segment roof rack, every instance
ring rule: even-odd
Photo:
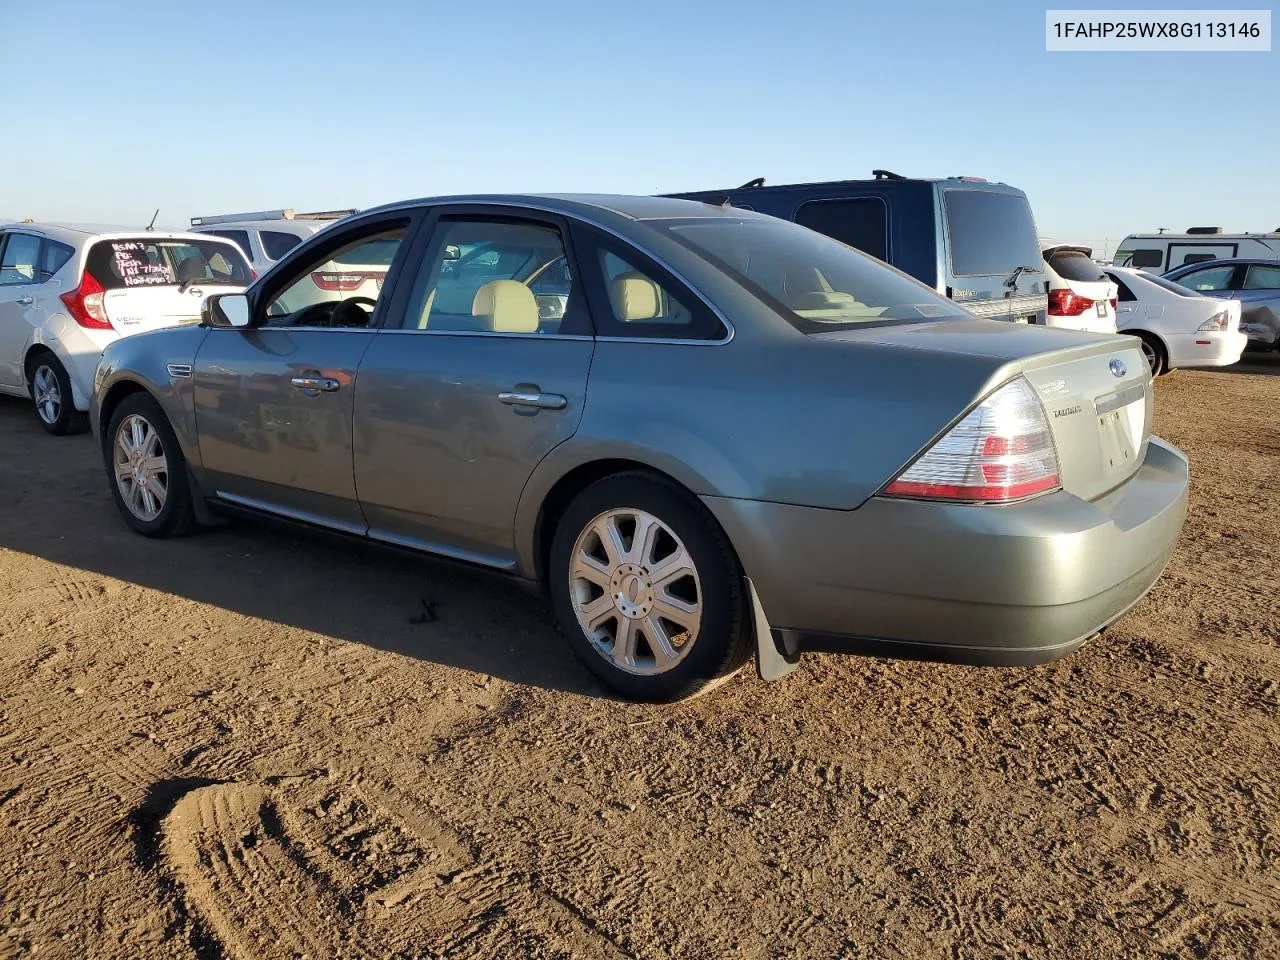
[[[884,169],[873,169],[872,173],[875,180],[904,180],[908,178]]]
[[[348,209],[297,213],[292,207],[276,210],[261,211],[224,215],[191,217],[190,226],[201,226],[244,221],[271,220],[335,220],[357,213],[356,208]]]

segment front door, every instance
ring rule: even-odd
[[[31,336],[39,277],[38,270],[41,239],[32,235],[13,232],[0,235],[0,387],[13,392],[24,387],[23,354]]]
[[[202,464],[219,497],[228,501],[358,533],[366,528],[356,497],[352,469],[352,423],[359,365],[375,336],[386,273],[374,280],[341,286],[330,283],[335,261],[355,261],[372,249],[380,254],[402,245],[409,225],[405,217],[365,221],[333,233],[311,256],[301,255],[293,268],[281,268],[281,279],[253,290],[250,328],[211,328],[197,354],[193,372],[197,427]]]
[[[593,347],[588,309],[568,252],[562,223],[530,213],[515,219],[473,209],[439,219],[424,250],[413,287],[395,329],[379,330],[360,367],[355,402],[355,482],[370,536],[500,567],[514,563],[513,526],[518,499],[535,466],[556,446],[573,435],[582,414]]]

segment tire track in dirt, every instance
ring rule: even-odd
[[[308,956],[419,956],[425,948],[438,957],[479,958],[517,954],[530,957],[626,957],[617,946],[597,931],[589,920],[539,889],[526,875],[493,859],[479,859],[465,850],[445,825],[401,797],[329,777],[287,778],[268,785],[237,783],[202,786],[181,797],[160,824],[163,868],[177,880],[188,912],[200,917],[228,955],[259,960]]]

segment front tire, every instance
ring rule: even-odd
[[[556,527],[550,554],[549,584],[558,624],[579,658],[606,685],[628,699],[656,702],[674,701],[708,690],[741,668],[750,656],[752,639],[747,619],[742,573],[725,535],[697,501],[672,483],[642,472],[610,476],[589,486],[570,504]]]
[[[158,402],[147,393],[136,393],[125,398],[113,412],[103,443],[104,462],[115,503],[127,525],[137,533],[154,538],[174,537],[188,533],[195,525],[195,514],[188,482],[187,467],[175,434]]]
[[[46,431],[53,435],[62,436],[82,432],[87,426],[87,415],[75,409],[73,391],[68,373],[60,361],[52,352],[37,352],[27,362],[27,381],[36,416]]]

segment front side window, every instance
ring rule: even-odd
[[[0,285],[16,285],[37,283],[41,244],[40,238],[27,234],[11,233],[6,236],[0,255]]]
[[[1255,264],[1248,267],[1243,288],[1247,290],[1268,289],[1280,289],[1280,266],[1259,265]]]
[[[720,217],[701,220],[674,220],[656,224],[765,301],[802,333],[814,333],[869,324],[968,317],[960,307],[910,277],[866,255],[853,250],[825,236],[786,221],[766,217],[738,219]]]
[[[265,326],[348,328],[364,328],[369,326],[392,262],[406,235],[407,227],[399,226],[355,237],[310,265],[274,297],[267,308]]]
[[[826,200],[805,202],[798,210],[795,219],[798,224],[812,229],[882,260],[887,260],[887,208],[885,202],[878,197],[841,200]]]
[[[432,332],[529,334],[588,333],[589,329],[579,288],[568,266],[563,239],[556,228],[541,223],[472,219],[443,220],[432,239],[407,311],[405,327]]]
[[[1194,271],[1177,279],[1177,283],[1189,289],[1199,292],[1214,292],[1230,289],[1230,283],[1235,270],[1234,265],[1224,265]]]
[[[1129,302],[1136,301],[1137,298],[1129,287],[1119,275],[1114,273],[1107,273],[1105,276],[1117,285],[1118,293],[1118,300],[1121,302]]]
[[[1023,195],[975,189],[950,189],[942,191],[952,273],[956,276],[994,275],[1007,278],[1020,266],[1035,268],[1030,272],[1038,272],[1042,261],[1033,218],[1027,199]]]
[[[258,234],[267,258],[273,261],[280,259],[301,242],[301,238],[293,234],[277,231],[263,230]]]
[[[250,269],[239,249],[223,241],[186,239],[176,240],[125,237],[95,242],[88,253],[85,269],[104,290],[190,284],[195,283],[246,286],[252,281]]]

